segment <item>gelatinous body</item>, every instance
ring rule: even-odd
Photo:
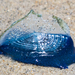
[[[69,65],[71,61],[72,62],[73,62],[72,58],[71,58],[73,54],[73,42],[70,36],[65,35],[61,34],[52,34],[48,33],[50,34],[45,33],[47,34],[41,33],[37,33],[33,32],[35,33],[21,34],[18,38],[16,35],[20,35],[18,34],[14,35],[12,34],[13,37],[11,37],[11,30],[10,33],[9,33],[2,38],[4,39],[1,39],[0,51],[1,49],[2,51],[5,55],[9,55],[10,56],[15,60],[27,63],[30,63],[38,65],[47,66],[61,67],[61,66],[65,68],[65,66]],[[13,32],[15,33],[15,31]],[[21,33],[23,32],[19,32]]]
[[[11,56],[12,58],[12,59],[26,63],[27,63],[43,66],[49,66],[61,68],[68,68],[68,64],[69,65],[73,63],[75,63],[75,59],[74,48],[73,42],[70,35],[64,34],[58,34],[50,33],[34,32],[26,32],[22,30],[10,28],[9,30],[8,30],[1,36],[0,41],[0,51],[5,55]]]

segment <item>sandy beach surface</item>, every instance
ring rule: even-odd
[[[23,17],[24,16],[32,9],[37,13],[45,15],[43,14],[47,15],[45,14],[55,15],[61,18],[62,19],[69,25],[71,37],[73,38],[74,44],[75,42],[75,0],[0,0],[0,34],[4,32],[4,30],[5,30],[15,21]],[[51,67],[47,67],[39,66],[28,64],[22,63],[15,61],[10,58],[6,57],[2,55],[0,55],[0,75],[75,75],[75,64],[71,64],[69,67],[69,69],[62,69]]]

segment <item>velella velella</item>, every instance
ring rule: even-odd
[[[29,13],[22,18],[16,21],[6,30],[5,31],[0,37],[0,53],[6,56],[10,56],[13,59],[17,61],[19,61],[25,63],[38,65],[42,66],[53,67],[64,68],[64,69],[69,67],[67,66],[73,63],[75,63],[74,45],[73,42],[72,37],[71,39],[69,28],[67,24],[61,19],[53,15],[54,16],[47,16],[50,17],[46,20],[44,20],[44,17],[42,15],[35,13],[32,9]]]

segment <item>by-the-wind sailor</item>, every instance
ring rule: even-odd
[[[73,63],[75,63],[75,60],[74,47],[72,39],[70,35],[69,28],[65,22],[61,19],[55,16],[44,16],[37,14],[32,10],[26,15],[26,16],[20,19],[15,22],[6,30],[5,31],[0,37],[0,53],[3,53],[1,54],[9,56],[13,59],[17,61],[20,61],[26,63],[38,65],[43,66],[49,66],[63,68],[68,68],[68,64],[69,65]],[[46,21],[45,19],[46,17]]]

